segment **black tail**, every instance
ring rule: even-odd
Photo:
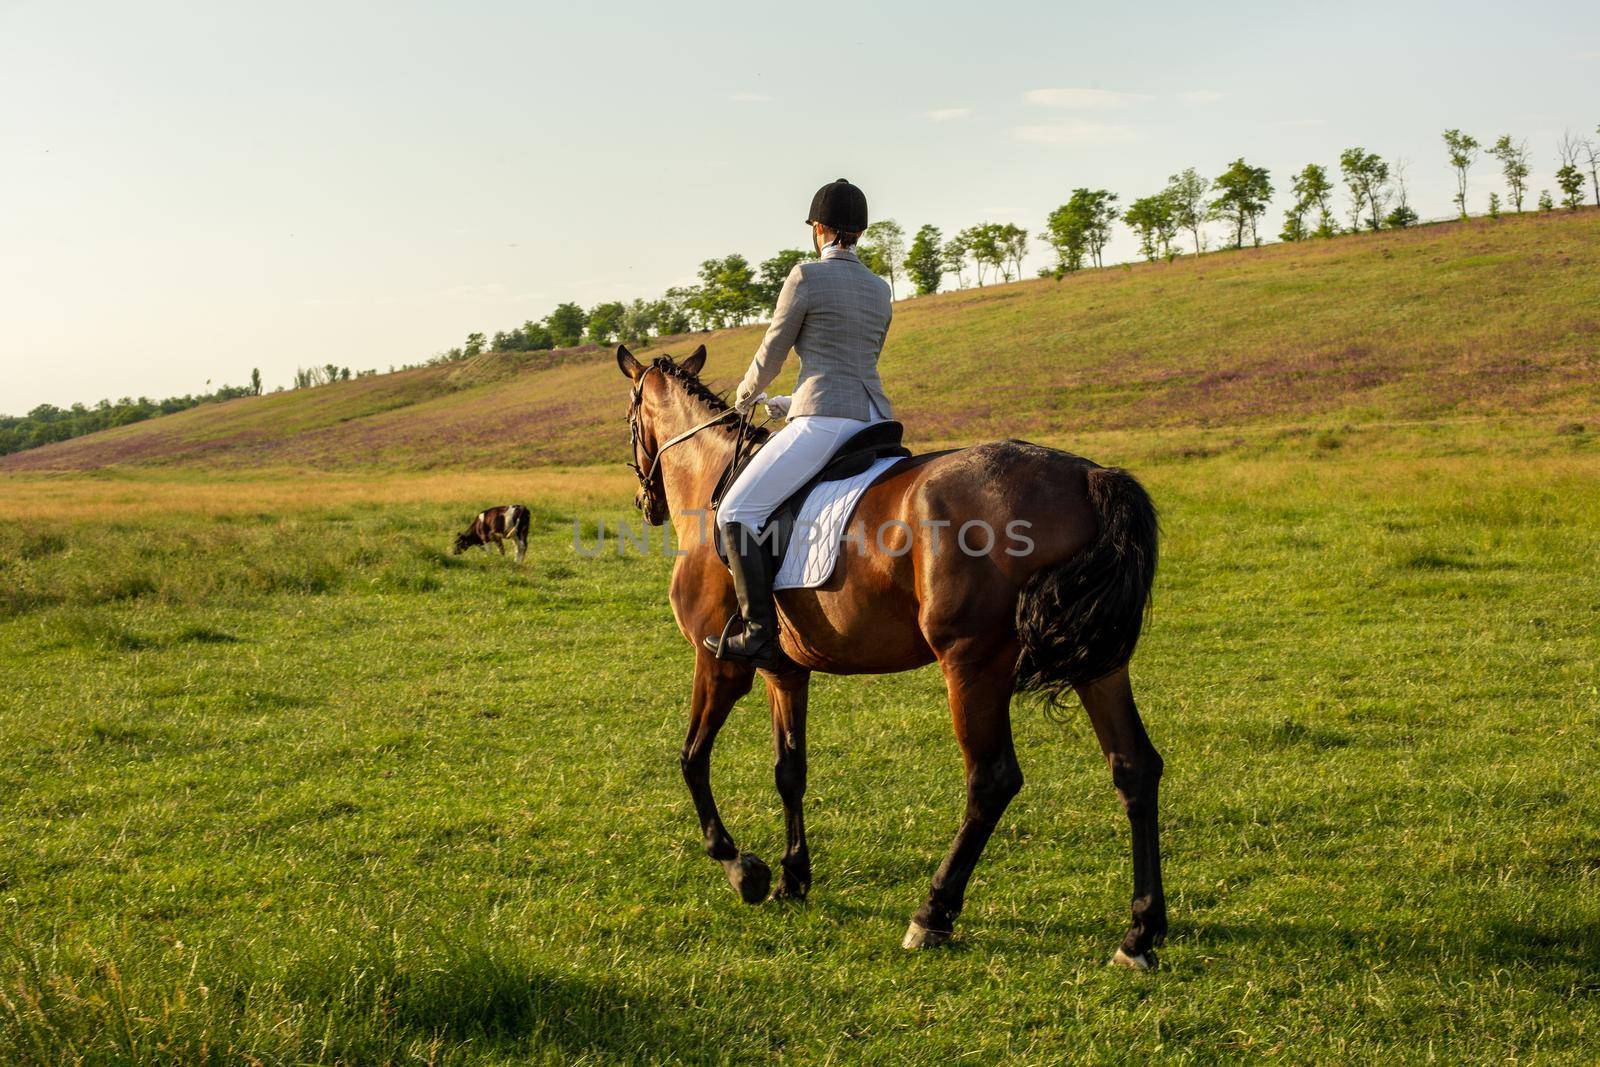
[[[526,505],[517,505],[517,510],[515,530],[515,534],[518,538],[526,540],[530,529],[531,513]]]
[[[1040,693],[1052,705],[1059,704],[1070,688],[1101,678],[1128,663],[1138,640],[1156,572],[1158,547],[1158,523],[1155,509],[1141,484],[1124,469],[1094,467],[1087,472],[1087,494],[1100,526],[1095,541],[1073,557],[1034,573],[1022,588],[1016,611],[1016,628],[1022,644],[1015,681],[1019,691]]]

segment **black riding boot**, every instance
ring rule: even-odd
[[[705,647],[720,658],[748,662],[760,667],[770,667],[779,657],[776,615],[773,602],[774,563],[767,544],[757,542],[757,532],[739,523],[729,523],[722,530],[739,609],[744,621],[743,632],[722,639],[719,635],[704,638]]]

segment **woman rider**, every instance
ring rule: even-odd
[[[735,408],[748,414],[780,372],[791,348],[799,355],[800,369],[794,395],[767,399],[769,412],[788,415],[788,423],[767,441],[724,495],[717,514],[745,628],[725,641],[706,637],[706,648],[721,657],[770,667],[778,657],[777,627],[772,590],[774,562],[759,533],[776,508],[822,469],[845,441],[867,425],[893,417],[876,368],[892,315],[890,286],[859,261],[853,249],[868,224],[867,200],[861,190],[842,178],[821,188],[814,196],[807,220],[819,259],[797,264],[785,280],[768,330],[737,390]]]

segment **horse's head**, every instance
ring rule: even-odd
[[[659,526],[667,521],[669,514],[658,451],[663,435],[660,430],[669,377],[686,375],[697,377],[705,362],[707,354],[704,344],[680,364],[663,355],[648,366],[637,360],[625,346],[619,344],[616,355],[619,370],[633,382],[627,417],[632,455],[629,464],[636,472],[640,485],[635,501],[649,524]]]
[[[468,530],[457,535],[454,542],[453,555],[459,555],[480,543],[476,535],[475,528],[469,528]]]

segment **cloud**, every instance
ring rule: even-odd
[[[773,98],[769,95],[750,91],[738,91],[731,94],[729,99],[736,102],[760,103],[771,102]]]
[[[1319,127],[1326,124],[1326,120],[1319,118],[1299,118],[1295,119],[1279,120],[1271,123],[1272,126],[1286,128],[1304,128]]]
[[[1138,131],[1126,126],[1107,124],[1085,120],[1074,119],[1049,124],[1014,127],[1011,133],[1019,140],[1033,143],[1083,146],[1127,143],[1139,140],[1141,136]]]
[[[1591,51],[1589,52],[1579,53],[1577,58],[1581,60],[1600,60],[1600,51]]]
[[[1198,89],[1185,91],[1179,94],[1179,98],[1185,102],[1193,104],[1206,104],[1218,102],[1223,98],[1223,93],[1213,90]]]
[[[1099,89],[1069,88],[1033,89],[1024,93],[1024,100],[1029,104],[1074,110],[1103,111],[1119,109],[1151,100],[1150,95]]]
[[[931,109],[924,112],[924,117],[936,122],[941,122],[960,119],[970,116],[973,112],[972,107],[946,107]]]

